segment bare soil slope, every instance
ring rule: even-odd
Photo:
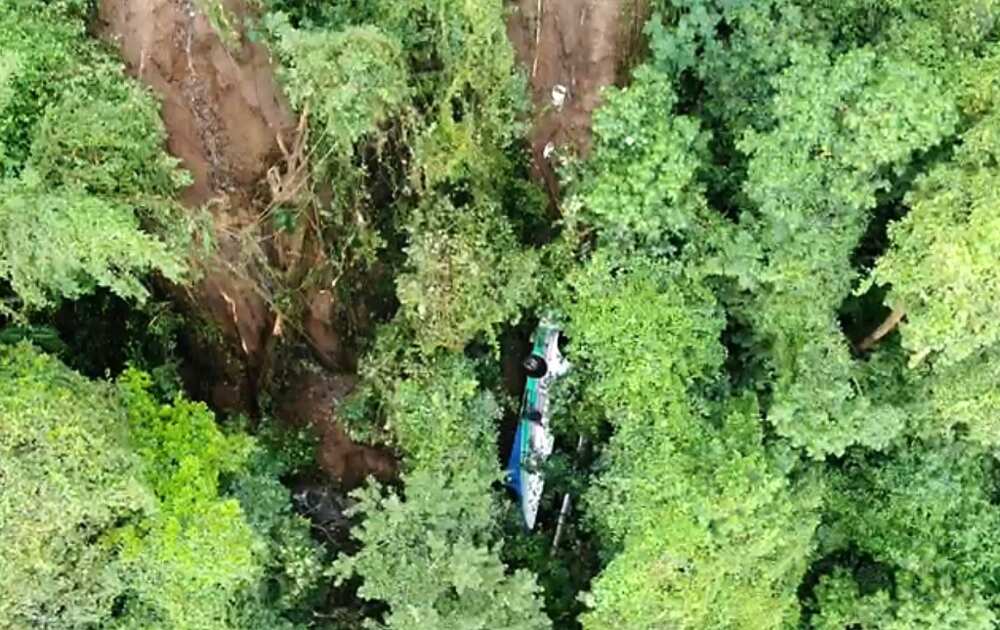
[[[592,115],[602,102],[601,93],[604,88],[619,82],[630,56],[630,51],[637,41],[636,25],[641,23],[646,11],[644,0],[515,0],[507,27],[508,36],[529,77],[535,114],[531,141],[536,174],[545,181],[551,195],[558,200],[558,186],[550,160],[546,158],[546,147],[565,150],[585,156],[590,148]],[[554,91],[566,93],[560,107],[554,99]]]
[[[328,369],[342,372],[351,368],[335,329],[330,293],[317,289],[307,291],[295,322],[282,318],[269,301],[281,282],[290,287],[323,258],[304,225],[291,238],[272,235],[263,216],[274,196],[294,196],[309,172],[294,150],[303,130],[277,85],[267,49],[234,31],[224,41],[192,0],[101,0],[99,10],[99,33],[118,46],[130,72],[157,92],[163,103],[162,115],[169,135],[168,149],[195,178],[182,200],[191,209],[210,209],[218,254],[203,263],[201,279],[191,290],[173,289],[180,303],[219,335],[197,334],[194,358],[198,363],[200,393],[219,408],[255,412],[259,391],[270,386],[270,375],[295,373],[293,367],[274,365],[279,338],[295,334],[311,345],[316,360]],[[283,388],[283,397],[296,403],[279,406],[289,423],[314,420],[324,444],[318,460],[330,473],[356,482],[369,473],[390,474],[395,464],[387,454],[351,443],[332,419],[333,406],[345,394],[335,375],[325,379],[294,382]],[[235,25],[251,12],[245,0],[225,0],[224,6]],[[324,385],[331,391],[316,393]]]

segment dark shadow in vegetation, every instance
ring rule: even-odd
[[[902,173],[883,173],[884,177],[891,183],[888,188],[877,193],[877,206],[871,213],[866,230],[852,254],[852,263],[855,269],[862,272],[870,271],[878,259],[889,247],[889,227],[892,223],[901,219],[910,211],[905,202],[905,197],[912,189],[919,176],[930,171],[936,165],[951,160],[957,141],[953,138],[939,146],[916,155]]]
[[[857,349],[857,344],[864,339],[884,321],[891,311],[889,307],[885,305],[885,297],[888,292],[887,287],[873,286],[861,296],[853,295],[847,297],[841,305],[838,312],[838,319],[842,331],[849,341],[852,349],[856,356],[861,356],[861,351]]]
[[[520,405],[524,390],[526,374],[521,362],[531,351],[531,335],[537,323],[537,319],[523,318],[517,325],[505,327],[499,336],[500,350],[500,358],[499,369],[478,370],[477,375],[483,387],[497,393],[500,400],[509,402],[503,406],[503,414],[498,427],[498,461],[501,467],[505,466],[513,444],[514,437],[519,420]],[[480,348],[479,354],[485,356],[491,350]],[[474,356],[477,352],[473,346],[466,352]]]
[[[750,389],[757,390],[759,395],[766,395],[770,391],[761,391],[762,384],[769,383],[769,379],[761,378],[766,368],[764,355],[756,344],[751,325],[730,309],[726,310],[726,326],[722,332],[720,341],[726,349],[726,358],[724,366],[731,388],[735,391]]]
[[[742,208],[748,207],[749,202],[743,193],[742,188],[747,178],[748,159],[736,148],[736,137],[720,124],[714,128],[708,143],[708,148],[711,158],[711,164],[700,173],[699,177],[706,185],[705,197],[711,207],[730,220],[737,221]]]
[[[891,176],[889,189],[878,192],[877,206],[871,213],[865,232],[851,256],[852,267],[859,272],[859,282],[864,280],[890,245],[889,229],[892,224],[904,218],[909,211],[905,198],[920,175],[927,172],[937,164],[950,160],[954,150],[956,141],[952,140],[938,147],[915,157],[904,172]],[[887,287],[873,286],[862,295],[848,295],[838,309],[838,319],[842,330],[849,341],[853,351],[859,355],[856,346],[889,316],[891,309],[884,299],[888,291]]]
[[[168,302],[161,301],[155,291],[149,301],[142,305],[122,299],[106,289],[98,288],[94,293],[73,301],[65,301],[53,312],[30,315],[27,326],[5,328],[8,336],[19,334],[44,350],[54,354],[75,370],[91,378],[115,377],[130,365],[151,372],[158,393],[171,395],[178,391],[179,344],[182,319]]]
[[[283,12],[289,16],[289,21],[294,27],[306,29],[323,28],[336,29],[355,24],[360,24],[370,21],[373,17],[374,3],[369,0],[340,0],[333,2],[326,0],[263,0],[263,4],[269,12]]]
[[[849,570],[857,583],[862,597],[874,594],[879,591],[884,591],[895,599],[896,585],[895,573],[892,567],[878,561],[870,555],[851,546],[851,547],[833,552],[814,562],[809,568],[798,589],[799,601],[803,603],[803,627],[811,627],[810,620],[816,612],[815,591],[822,577],[833,574],[836,569],[841,568]]]
[[[506,154],[511,166],[507,184],[499,192],[499,201],[503,212],[509,220],[519,243],[534,247],[539,247],[555,240],[562,230],[557,221],[558,209],[551,204],[546,194],[532,179],[530,156],[531,147],[528,138],[520,138],[508,147]]]

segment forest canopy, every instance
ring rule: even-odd
[[[1000,626],[1000,2],[996,0],[611,0],[587,9],[573,2],[519,0],[126,0],[4,0],[0,5],[0,628],[525,630],[810,629],[984,629]],[[536,527],[525,529],[504,470],[520,411],[532,334],[539,322],[556,322],[569,370],[550,390],[554,453],[537,471],[546,479]]]

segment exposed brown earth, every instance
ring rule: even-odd
[[[546,147],[585,156],[590,149],[592,115],[602,102],[601,93],[603,89],[618,82],[630,58],[629,52],[638,40],[636,25],[641,24],[646,11],[643,0],[514,0],[507,30],[519,60],[528,73],[535,111],[531,141],[535,173],[545,183],[551,197],[558,201],[558,182]],[[553,91],[566,91],[560,107]]]
[[[275,393],[277,411],[283,417],[291,419],[300,427],[311,426],[317,433],[320,439],[318,462],[321,468],[338,479],[348,488],[355,487],[364,481],[367,475],[371,475],[383,481],[387,481],[396,475],[396,463],[387,453],[379,449],[355,445],[335,417],[334,410],[339,402],[355,387],[357,381],[355,376],[347,374],[335,374],[325,371],[297,368],[287,381],[288,385]]]
[[[191,289],[172,288],[179,302],[209,330],[192,338],[199,379],[193,389],[220,409],[255,412],[259,393],[272,386],[270,376],[279,370],[273,364],[276,347],[287,340],[305,340],[324,369],[338,371],[350,369],[350,360],[335,326],[335,303],[320,281],[302,290],[301,307],[292,313],[278,313],[271,298],[283,287],[298,287],[308,270],[323,267],[324,258],[306,209],[299,229],[290,234],[273,234],[266,216],[273,203],[302,202],[308,195],[308,167],[302,159],[306,127],[292,111],[277,84],[267,49],[246,39],[238,30],[228,34],[225,42],[192,0],[101,0],[97,27],[100,35],[118,46],[130,72],[160,96],[169,152],[179,158],[194,180],[181,199],[193,211],[210,210],[216,252],[209,260],[199,260],[200,278]],[[353,444],[332,417],[334,404],[344,395],[342,376],[322,375],[284,385],[281,396],[294,404],[278,405],[279,415],[292,424],[314,421],[323,443],[318,457],[323,468],[339,478],[356,483],[370,473],[382,476],[395,465],[390,455]],[[252,12],[245,0],[225,0],[224,6],[235,25]]]

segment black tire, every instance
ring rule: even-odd
[[[529,377],[536,378],[542,378],[547,372],[547,365],[544,359],[540,356],[533,354],[527,357],[523,362],[522,366]]]

